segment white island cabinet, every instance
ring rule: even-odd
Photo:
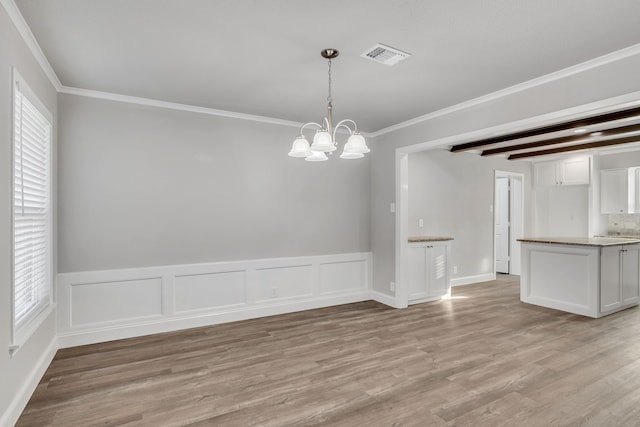
[[[521,300],[524,302],[596,318],[604,316],[640,304],[640,239],[607,238],[520,238],[522,245]]]
[[[413,304],[430,301],[437,300],[450,295],[450,276],[449,272],[450,242],[453,238],[447,237],[433,237],[424,236],[410,238],[408,251],[409,261],[409,304]]]

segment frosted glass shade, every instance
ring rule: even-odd
[[[291,150],[288,154],[289,156],[298,158],[299,157],[309,157],[312,153],[309,146],[309,142],[307,140],[304,136],[300,135],[293,142]]]
[[[329,159],[323,151],[312,151],[311,155],[306,157],[305,160],[306,161],[314,162],[325,161]]]
[[[344,148],[344,153],[360,153],[362,154],[371,152],[369,151],[371,150],[367,147],[365,139],[362,135],[358,133],[353,133],[349,138]]]
[[[341,159],[356,159],[363,158],[364,156],[364,154],[360,153],[352,153],[344,152],[343,150],[343,152],[340,156]]]
[[[329,152],[335,151],[337,147],[333,143],[332,137],[329,132],[323,130],[321,131],[317,131],[313,139],[313,142],[310,148],[312,151]]]

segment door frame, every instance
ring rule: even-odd
[[[493,203],[493,207],[497,206],[497,178],[510,178],[510,187],[514,181],[518,183],[522,197],[519,204],[516,207],[511,188],[509,191],[509,220],[510,224],[509,249],[509,274],[513,274],[520,275],[521,271],[520,263],[512,263],[513,259],[521,256],[521,249],[519,244],[512,237],[512,228],[517,227],[524,231],[524,192],[525,178],[524,174],[520,173],[498,170],[494,170],[493,188],[494,192]],[[496,260],[497,248],[495,230],[496,217],[498,213],[497,209],[493,209],[493,251],[494,255],[493,260],[493,270],[495,276],[496,272]]]

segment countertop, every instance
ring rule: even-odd
[[[408,238],[408,242],[411,243],[424,242],[443,241],[447,241],[454,240],[453,237],[437,236],[412,236]]]
[[[599,246],[597,247],[633,244],[640,243],[640,238],[607,237],[587,237],[583,238],[577,237],[570,237],[566,238],[560,237],[544,237],[534,238],[524,237],[526,238],[516,239],[521,242],[528,243],[560,244],[568,245],[589,246]]]

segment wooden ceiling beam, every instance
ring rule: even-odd
[[[589,137],[583,134],[575,135],[532,142],[512,145],[508,146],[485,150],[480,154],[483,156],[501,154],[510,152],[535,148],[552,145],[556,145],[566,143],[584,140]],[[640,124],[625,126],[598,131],[600,133],[599,138],[640,131]]]
[[[548,133],[569,130],[601,123],[633,117],[640,116],[640,107],[637,107],[629,109],[608,113],[596,116],[578,119],[528,130],[498,136],[452,146],[450,150],[452,152],[466,151],[476,149],[487,146],[522,138],[542,135]]]
[[[636,136],[624,137],[598,141],[590,143],[577,144],[573,145],[542,150],[524,152],[522,153],[517,153],[509,155],[508,160],[515,160],[524,158],[568,152],[598,148],[609,146],[625,144],[636,142],[640,142],[640,135]]]

